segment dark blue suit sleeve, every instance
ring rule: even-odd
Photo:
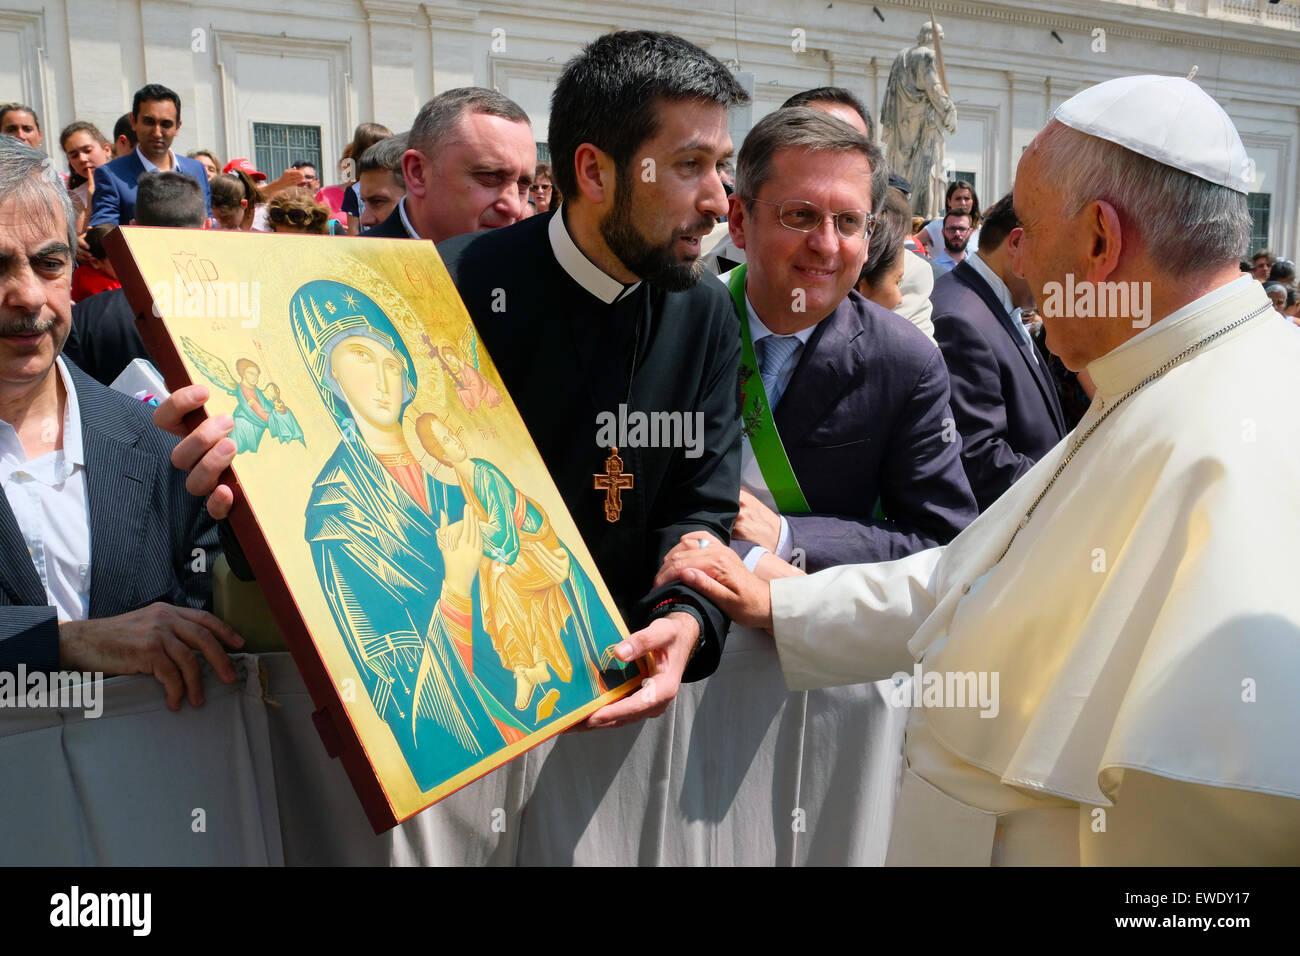
[[[888,561],[949,542],[977,516],[976,504],[961,465],[960,441],[950,409],[947,371],[940,352],[935,348],[922,370],[887,439],[887,449],[883,457],[879,484],[881,505],[886,518],[863,520],[822,514],[785,516],[790,525],[792,545],[803,550],[806,569],[811,572],[837,565]]]
[[[58,669],[59,653],[57,611],[54,606],[7,606],[0,609],[0,672],[13,672],[21,662],[29,671]]]
[[[174,513],[184,517],[173,525],[175,553],[175,566],[182,593],[179,598],[192,609],[213,611],[212,567],[221,554],[223,545],[218,534],[217,524],[206,512],[206,500],[188,494],[185,490],[183,480],[178,483],[172,475],[172,495]]]
[[[93,227],[102,224],[118,225],[120,210],[120,199],[115,178],[103,165],[93,171],[95,188],[92,199],[92,207],[89,225]]]
[[[1008,442],[1008,424],[999,364],[991,346],[975,324],[953,314],[934,314],[935,337],[948,364],[952,387],[953,412],[962,438],[962,458],[965,471],[982,512],[1033,465],[1035,460],[1014,450]]]

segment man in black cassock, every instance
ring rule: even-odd
[[[664,713],[682,679],[704,678],[716,667],[729,621],[717,607],[677,581],[651,589],[664,554],[691,532],[706,532],[725,542],[736,514],[739,484],[739,327],[724,287],[702,274],[700,240],[728,208],[719,172],[732,152],[726,110],[748,99],[725,66],[701,49],[667,33],[623,32],[601,36],[566,66],[553,95],[549,142],[564,203],[558,211],[507,227],[446,240],[438,247],[482,338],[633,634],[617,651],[625,661],[654,653],[650,680],[636,693],[593,714],[586,726],[608,727]],[[208,506],[219,518],[229,511],[231,492],[217,486],[217,477],[234,456],[215,452],[224,434],[210,417],[180,449],[176,464],[193,469],[189,486],[198,493],[216,490]],[[201,404],[196,391],[180,390],[160,409],[159,423],[176,431],[181,416]],[[612,445],[617,445],[626,482],[614,507],[612,493],[597,489],[596,478],[614,472]],[[623,428],[601,428],[611,415]]]

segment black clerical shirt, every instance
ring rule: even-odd
[[[644,281],[625,288],[585,258],[570,237],[558,212],[529,218],[511,227],[456,237],[437,247],[495,364],[630,629],[675,610],[690,610],[700,622],[704,641],[687,670],[685,680],[704,678],[716,668],[729,621],[719,608],[679,582],[652,590],[650,586],[664,556],[686,532],[704,530],[726,543],[738,508],[740,449],[739,324],[724,286],[709,274],[687,292],[668,292]],[[609,450],[597,438],[608,440],[611,417],[623,435],[614,442],[635,485],[623,491],[620,521],[606,521],[604,493],[593,488],[593,476],[603,473]]]

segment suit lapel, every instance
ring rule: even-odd
[[[144,545],[143,537],[158,465],[151,456],[134,448],[138,438],[130,420],[112,416],[110,404],[96,401],[87,376],[71,366],[81,420],[90,524],[92,581],[90,590],[89,617],[105,617],[136,607],[143,598],[138,592],[135,557]]]
[[[1023,341],[1014,336],[1010,323],[1009,314],[987,281],[968,263],[964,261],[956,266],[953,271],[954,277],[976,293],[1000,322],[1019,347]]]
[[[124,175],[117,177],[124,183],[132,183],[138,181],[139,176],[145,172],[144,166],[137,152],[134,150],[126,156],[127,162],[122,170]]]
[[[852,377],[852,369],[857,356],[851,344],[865,331],[848,296],[832,314],[821,322],[806,345],[795,370],[774,414],[774,422],[787,448],[797,446],[803,436],[812,431],[833,408],[839,396]]]
[[[955,277],[977,293],[1007,333],[1038,387],[1056,426],[1064,435],[1064,421],[1055,392],[1055,386],[1047,376],[1047,362],[1039,354],[1040,361],[1035,361],[1035,350],[1033,344],[1017,333],[1012,324],[1015,320],[1010,316],[989,285],[979,273],[966,262],[962,262],[954,270]]]
[[[0,585],[8,599],[9,604],[23,606],[36,606],[49,604],[43,585],[32,562],[29,550],[9,503],[7,495],[0,494]]]

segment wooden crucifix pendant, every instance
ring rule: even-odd
[[[618,448],[613,446],[605,463],[605,474],[594,474],[594,489],[606,491],[604,505],[606,520],[611,523],[617,522],[620,518],[622,507],[621,490],[633,488],[634,476],[630,473],[623,473],[623,460],[618,455]]]

